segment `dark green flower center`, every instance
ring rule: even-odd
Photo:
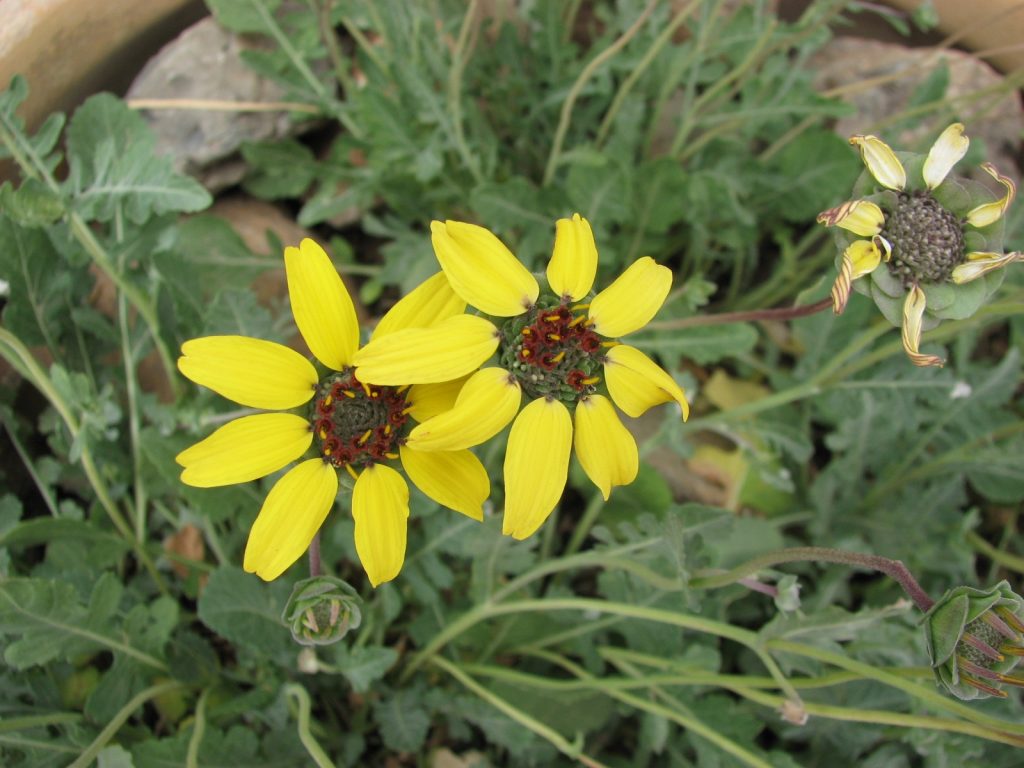
[[[949,278],[954,268],[964,261],[964,221],[946,209],[928,191],[910,193],[900,192],[895,210],[888,212],[881,234],[892,246],[892,257],[888,265],[891,273],[902,281],[907,288],[915,284],[943,282]]]
[[[501,365],[512,372],[529,398],[550,397],[571,404],[596,391],[606,346],[603,338],[587,325],[586,305],[573,305],[553,297],[543,297],[525,314],[508,319],[501,327],[502,341],[499,350]]]
[[[319,382],[310,417],[318,447],[324,458],[336,467],[350,465],[363,466],[398,457],[396,451],[408,418],[409,407],[404,388],[388,387],[372,387],[357,380],[352,367],[341,372],[329,374]]]

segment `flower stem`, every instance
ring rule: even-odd
[[[832,307],[832,297],[827,297],[813,304],[793,307],[753,310],[701,315],[690,317],[649,323],[646,327],[650,329],[663,330],[676,330],[691,327],[729,323],[768,320],[787,320],[811,315]]]
[[[310,543],[308,551],[310,575],[312,577],[319,577],[322,573],[322,567],[320,549],[320,532],[317,531]]]
[[[690,588],[706,589],[718,587],[738,582],[762,569],[783,563],[804,561],[836,563],[863,567],[878,571],[897,581],[919,609],[924,612],[930,609],[934,602],[901,561],[874,555],[820,547],[795,547],[771,552],[751,560],[725,572],[691,579]]]

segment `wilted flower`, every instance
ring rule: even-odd
[[[948,591],[926,613],[923,620],[926,643],[933,670],[939,684],[961,699],[968,700],[987,696],[1006,697],[1007,693],[1000,688],[1002,684],[1024,687],[1024,678],[1009,674],[1024,655],[1024,600],[1014,592],[1005,580],[987,591],[961,585]]]
[[[432,222],[434,251],[455,293],[494,320],[473,316],[456,317],[425,330],[401,331],[366,345],[355,357],[357,374],[366,381],[383,384],[395,381],[431,381],[473,373],[459,393],[453,409],[422,423],[409,434],[408,446],[424,452],[463,449],[491,438],[513,421],[504,464],[505,502],[503,532],[521,540],[533,534],[553,510],[565,487],[572,448],[586,473],[607,499],[613,486],[630,484],[638,472],[638,449],[612,404],[634,418],[658,403],[677,402],[685,419],[689,406],[682,390],[671,376],[640,350],[616,340],[645,326],[661,307],[671,287],[672,271],[646,256],[635,261],[609,286],[595,295],[591,294],[599,257],[589,223],[578,215],[557,221],[553,253],[546,270],[547,291],[497,237],[483,227],[461,222]],[[496,351],[496,364],[476,371]]]
[[[922,366],[943,365],[942,358],[919,352],[921,333],[941,320],[970,317],[1002,282],[1001,267],[1023,258],[1021,252],[1002,253],[1002,217],[1015,196],[1015,183],[986,162],[981,167],[1005,188],[1003,196],[995,201],[988,189],[970,180],[948,175],[955,164],[966,154],[969,143],[962,124],[955,123],[946,128],[925,157],[909,153],[896,153],[876,135],[854,135],[849,142],[858,147],[867,169],[854,190],[865,194],[819,214],[817,222],[841,228],[836,237],[843,251],[832,295],[835,314],[843,313],[853,286],[870,296],[891,323],[902,326],[903,346],[914,365]],[[870,274],[871,281],[854,282]]]

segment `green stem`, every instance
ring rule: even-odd
[[[55,712],[47,714],[32,715],[3,719],[0,723],[0,734],[20,731],[40,727],[55,726],[80,722],[83,718],[83,714],[76,712]]]
[[[198,758],[200,746],[205,732],[206,724],[206,704],[210,689],[208,688],[202,691],[197,703],[194,717],[193,732],[189,740],[188,748],[186,756],[186,768],[199,768]]]
[[[462,103],[462,75],[465,68],[468,43],[473,26],[479,23],[477,16],[478,0],[470,0],[460,30],[452,56],[452,60],[448,83],[448,102],[452,125],[455,145],[464,163],[476,182],[480,183],[484,180],[476,160],[466,142],[463,126]]]
[[[16,433],[14,426],[5,421],[3,425],[15,450],[36,486],[37,490],[43,499],[52,517],[60,517],[56,501],[38,473],[32,460]]]
[[[124,368],[129,422],[129,434],[133,473],[135,537],[140,543],[146,539],[146,527],[147,497],[142,469],[142,456],[140,434],[140,419],[138,399],[138,387],[135,366],[135,358],[131,347],[125,295],[121,292],[118,297],[118,316],[121,341],[121,351]]]
[[[563,555],[574,555],[579,550],[604,507],[605,501],[600,493],[593,493],[579,521],[574,527],[569,541]]]
[[[583,88],[600,66],[613,57],[636,35],[653,12],[659,0],[651,0],[633,24],[615,41],[596,56],[585,66],[569,91],[563,104],[541,186],[546,187],[550,185],[557,167],[563,144],[571,119],[573,107]]]
[[[690,579],[689,587],[697,589],[709,589],[732,584],[763,569],[790,562],[825,562],[857,566],[878,571],[896,580],[921,611],[926,612],[934,603],[902,562],[879,556],[821,547],[796,547],[763,554],[723,573]]]
[[[149,700],[186,687],[177,681],[169,681],[152,686],[144,690],[135,696],[117,712],[108,724],[97,736],[93,741],[68,768],[88,768],[107,744],[133,713]]]
[[[975,550],[988,557],[1002,567],[1016,572],[1024,575],[1024,557],[1017,556],[1003,551],[995,547],[974,531],[967,531],[964,536],[968,542]]]
[[[592,768],[606,768],[603,764],[582,753],[582,744],[568,741],[558,732],[519,709],[481,685],[455,665],[440,657],[432,657],[429,662],[453,677],[466,688],[513,720],[546,740],[567,757]]]
[[[301,742],[318,768],[335,768],[335,765],[310,731],[311,700],[305,688],[300,685],[292,683],[284,686],[284,691],[287,697],[294,700],[298,707],[297,720],[298,734]]]

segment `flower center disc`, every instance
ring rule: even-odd
[[[605,343],[602,337],[587,326],[586,305],[571,305],[550,298],[546,307],[539,303],[525,314],[511,318],[502,325],[502,342],[499,352],[502,365],[514,375],[530,398],[551,397],[573,405],[583,397],[596,391]],[[574,316],[573,311],[585,310]]]
[[[398,458],[397,450],[402,430],[408,419],[409,407],[405,395],[405,388],[389,387],[372,387],[361,382],[356,377],[352,368],[331,374],[320,381],[313,404],[311,419],[319,449],[324,459],[337,467],[352,465],[365,466],[379,461]]]
[[[891,272],[908,288],[914,284],[943,282],[949,278],[954,268],[964,261],[963,222],[936,201],[929,192],[900,193],[896,209],[887,215],[881,234],[892,246],[892,257],[888,265]]]

